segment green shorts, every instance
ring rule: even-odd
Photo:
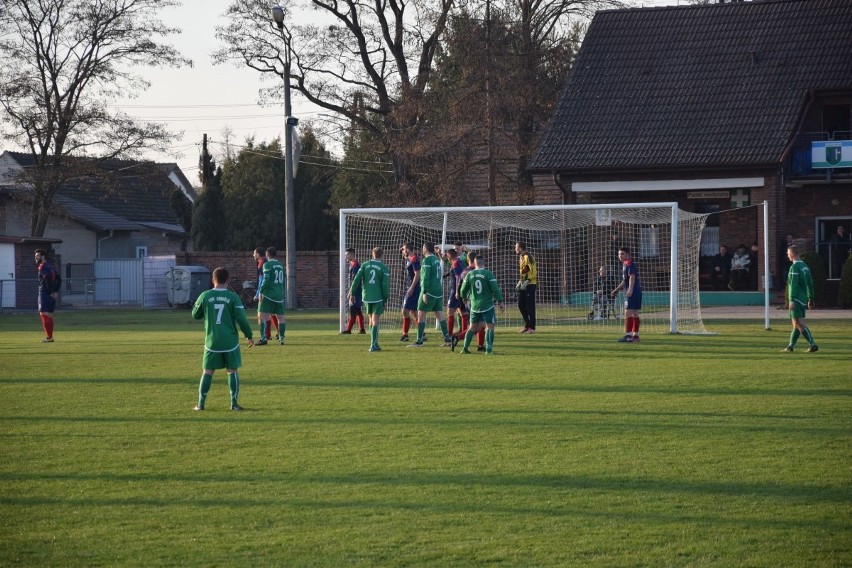
[[[443,301],[442,297],[427,296],[427,300],[425,303],[423,300],[423,296],[422,293],[418,300],[418,305],[417,307],[418,311],[429,312],[434,312],[443,311]]]
[[[806,310],[807,306],[798,302],[794,302],[794,309],[790,310],[789,313],[791,319],[800,319],[805,318],[806,314]]]
[[[258,313],[264,313],[278,315],[285,315],[285,306],[284,302],[277,302],[263,298],[259,303],[258,308]]]
[[[203,369],[236,369],[241,367],[241,353],[239,348],[226,352],[213,352],[205,349],[203,359]]]
[[[484,312],[471,312],[470,319],[471,325],[476,324],[481,322],[487,324],[496,324],[496,311],[493,307],[489,310]]]
[[[373,302],[365,303],[366,308],[366,312],[368,315],[373,314],[380,315],[384,313],[384,302],[383,301],[379,302]]]

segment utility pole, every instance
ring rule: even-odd
[[[286,293],[286,308],[291,309],[297,309],[296,246],[294,182],[293,145],[292,137],[294,128],[298,123],[298,119],[291,116],[292,112],[290,96],[290,76],[292,55],[291,50],[291,38],[289,30],[285,30],[284,22],[285,12],[281,6],[273,6],[272,11],[272,18],[279,31],[284,42],[285,56],[283,77],[284,81],[285,113],[286,122],[285,127],[284,151],[285,157],[285,221],[286,243],[286,257],[285,261],[287,282]]]
[[[206,188],[210,178],[211,173],[210,170],[211,157],[208,151],[208,142],[207,133],[203,134],[202,149],[201,179],[202,186]]]
[[[496,187],[496,171],[494,131],[494,122],[492,105],[491,86],[491,14],[490,12],[491,0],[486,0],[486,65],[486,104],[488,139],[487,145],[488,161],[488,182],[489,204],[492,206],[496,205],[497,200]]]

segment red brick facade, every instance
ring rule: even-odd
[[[300,308],[333,308],[338,306],[339,274],[339,256],[337,251],[298,251],[297,256],[298,271],[297,278],[297,303]],[[212,270],[221,266],[229,270],[231,277],[231,287],[237,291],[242,290],[242,282],[247,281],[257,282],[257,266],[249,251],[229,251],[227,252],[185,252],[176,255],[176,265],[197,265],[204,266]]]

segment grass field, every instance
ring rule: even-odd
[[[715,336],[644,335],[641,345],[616,344],[613,332],[572,335],[548,328],[531,337],[498,328],[494,356],[462,356],[436,346],[436,334],[423,350],[405,349],[390,332],[382,336],[383,352],[370,354],[367,336],[339,336],[334,313],[304,312],[288,317],[288,345],[243,349],[241,413],[229,412],[226,375],[217,372],[205,413],[193,413],[200,373],[202,329],[186,312],[82,311],[57,313],[56,344],[43,344],[36,314],[0,315],[0,566],[802,566],[851,566],[852,562],[852,355],[848,320],[813,321],[820,352],[783,354],[788,325],[766,332],[758,322],[710,322]]]

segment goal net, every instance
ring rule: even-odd
[[[702,321],[698,294],[700,242],[706,216],[679,210],[676,203],[491,207],[348,209],[340,210],[340,317],[342,326],[348,316],[346,296],[349,280],[344,251],[353,247],[360,262],[370,259],[373,246],[384,248],[383,260],[391,271],[391,289],[382,325],[385,330],[400,326],[405,282],[405,260],[399,250],[403,243],[412,242],[419,256],[424,242],[433,242],[445,251],[459,241],[465,249],[483,255],[486,267],[495,273],[505,298],[507,312],[498,315],[499,327],[523,327],[517,304],[518,258],[513,247],[521,240],[537,263],[536,317],[539,330],[551,325],[580,330],[623,327],[624,292],[611,301],[609,293],[621,280],[621,264],[616,256],[620,247],[628,248],[638,267],[643,294],[642,332],[707,333]],[[444,289],[444,306],[450,291]]]

